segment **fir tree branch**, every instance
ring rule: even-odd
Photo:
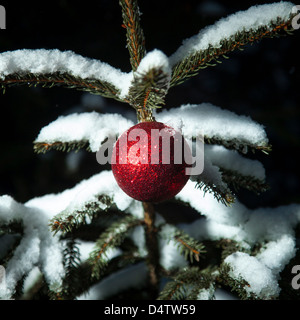
[[[272,151],[272,146],[267,144],[262,145],[256,144],[252,144],[247,141],[237,140],[239,139],[226,140],[216,137],[212,137],[204,136],[204,142],[208,144],[211,144],[222,145],[228,149],[235,150],[239,151],[241,153],[246,154],[249,150],[254,153],[257,150],[261,151],[266,154],[270,154],[268,153]]]
[[[127,42],[127,47],[129,51],[130,56],[130,60],[131,66],[133,71],[136,71],[142,58],[144,57],[146,51],[145,48],[145,40],[143,31],[140,25],[140,14],[138,6],[137,0],[120,0],[119,3],[122,9],[123,26],[126,30]]]
[[[289,20],[285,21],[278,17],[276,21],[271,21],[269,26],[260,26],[257,30],[241,31],[238,32],[233,36],[228,39],[223,39],[216,48],[209,45],[208,49],[198,51],[189,55],[181,61],[177,62],[173,67],[172,77],[170,85],[172,87],[181,83],[198,74],[199,71],[209,66],[216,66],[215,62],[220,63],[220,59],[236,49],[240,49],[247,44],[251,44],[264,38],[268,38],[277,37],[285,33],[291,33],[293,30],[291,26],[293,16],[292,14]]]
[[[81,261],[80,257],[80,253],[77,242],[74,238],[69,238],[66,243],[66,247],[63,253],[64,255],[64,266],[66,274],[63,280],[62,289],[58,292],[60,292],[60,296],[64,299],[71,299],[75,296],[78,291],[78,287],[81,287],[81,278],[78,271]]]
[[[245,290],[246,287],[250,287],[249,283],[245,280],[240,277],[238,280],[231,278],[229,274],[230,274],[231,268],[228,264],[224,263],[222,263],[219,269],[219,274],[217,278],[216,277],[217,282],[223,285],[228,286],[231,288],[232,292],[236,292],[240,299],[245,300],[258,300],[259,298],[254,293],[250,293]]]
[[[244,176],[237,172],[232,170],[228,170],[221,168],[220,169],[222,173],[222,178],[225,183],[233,186],[236,191],[237,191],[241,188],[245,188],[246,189],[254,192],[257,194],[259,194],[268,190],[269,188],[268,184],[265,183],[265,181],[256,178],[252,176]]]
[[[33,300],[37,299],[37,295],[42,291],[45,286],[46,288],[46,284],[43,278],[42,274],[40,274],[36,279],[35,281],[27,291],[21,296],[20,300]]]
[[[2,224],[0,224],[0,236],[4,234],[19,234],[23,236],[24,232],[23,233],[23,228],[24,228],[22,223],[21,222],[16,220],[13,220],[8,223]]]
[[[100,212],[107,211],[113,203],[112,199],[106,195],[98,195],[97,201],[87,203],[84,205],[84,209],[71,212],[64,211],[60,213],[50,220],[50,226],[55,235],[59,231],[63,233],[63,234],[74,230],[87,223],[87,218],[91,219],[98,215]]]
[[[160,293],[157,299],[158,300],[184,300],[186,294],[184,290],[184,282],[182,281],[174,280],[176,281],[172,281],[168,282]]]
[[[235,200],[235,198],[231,191],[227,188],[223,188],[211,182],[206,181],[206,182],[199,180],[196,185],[196,189],[197,188],[201,190],[205,193],[208,192],[213,194],[216,200],[224,204],[225,205],[231,205]]]
[[[210,160],[205,157],[204,160],[204,171],[200,175],[196,176],[192,176],[191,179],[196,182],[195,188],[197,188],[203,191],[205,197],[205,193],[208,192],[213,194],[216,200],[226,205],[230,205],[236,200],[232,192],[222,178],[222,175],[219,168],[211,163]]]
[[[176,300],[193,299],[197,299],[198,292],[202,289],[208,289],[213,283],[213,278],[206,273],[200,271],[198,267],[187,267],[180,270],[176,275],[172,277],[171,281],[167,283],[163,290],[159,294],[158,300]]]
[[[201,255],[205,252],[204,247],[204,245],[191,237],[187,234],[181,230],[175,227],[175,232],[168,235],[169,241],[174,240],[177,245],[179,249],[181,254],[183,254],[186,260],[188,260],[189,259],[192,264],[194,258],[198,263]]]
[[[65,152],[69,152],[74,150],[77,151],[84,148],[88,151],[91,151],[89,146],[89,142],[85,140],[81,140],[83,141],[73,141],[65,142],[57,141],[52,143],[40,142],[34,142],[33,148],[36,153],[45,153],[51,150],[56,150]]]
[[[126,216],[126,217],[115,222],[110,225],[100,236],[95,245],[95,249],[91,253],[89,259],[89,263],[91,267],[91,277],[98,279],[102,276],[103,272],[106,267],[108,262],[106,258],[106,253],[109,248],[114,248],[118,246],[123,242],[129,231],[137,226],[142,224],[142,221],[132,216]]]
[[[99,282],[99,279],[91,276],[92,272],[92,266],[89,260],[82,263],[73,271],[77,273],[76,278],[80,279],[79,286],[73,287],[71,293],[70,291],[68,299],[73,299],[80,295],[85,293],[95,284]],[[104,269],[101,270],[101,277],[104,278],[130,265],[134,265],[140,263],[143,259],[134,251],[129,252],[125,251],[124,253],[116,257],[111,259],[107,264]],[[59,293],[59,297],[65,299],[66,297],[61,293],[63,289],[60,289]],[[57,299],[57,293],[54,298]]]
[[[132,106],[138,111],[138,120],[145,121],[153,121],[151,114],[152,109],[158,108],[165,104],[164,99],[168,91],[169,87],[169,75],[164,72],[163,68],[158,67],[154,67],[149,70],[141,73],[137,72],[134,75],[134,79],[129,90],[129,94],[127,98]]]
[[[225,239],[217,240],[215,243],[216,247],[221,249],[221,261],[223,262],[226,258],[228,256],[238,251],[248,253],[246,254],[254,255],[254,252],[251,250],[254,248],[246,248],[236,241],[231,239],[229,239],[223,238]]]
[[[28,85],[29,87],[34,86],[40,85],[44,88],[51,88],[54,86],[59,86],[67,88],[75,89],[88,92],[94,94],[103,96],[109,98],[113,98],[119,101],[125,101],[119,98],[119,90],[112,84],[105,81],[101,81],[97,79],[82,79],[82,78],[73,76],[67,73],[54,72],[54,73],[39,74],[29,73],[14,73],[7,75],[4,79],[0,79],[0,85],[4,94],[6,87],[9,87],[19,85]]]

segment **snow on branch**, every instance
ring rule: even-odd
[[[265,170],[263,166],[260,161],[248,159],[244,157],[235,150],[229,150],[222,146],[214,145],[205,145],[205,155],[209,158],[213,165],[217,166],[220,170],[222,174],[222,180],[229,185],[233,186],[236,191],[241,187],[242,187],[255,192],[258,193],[265,191],[269,188],[268,187],[265,181]]]
[[[90,113],[83,113],[79,114],[75,113],[67,116],[61,116],[56,120],[52,122],[48,125],[42,128],[38,136],[34,142],[34,149],[38,152],[45,152],[51,149],[64,150],[69,151],[75,149],[79,149],[86,146],[91,152],[97,152],[104,140],[110,137],[116,137],[133,125],[132,121],[125,118],[118,114],[100,114],[96,112],[92,112]]]
[[[181,230],[173,226],[167,224],[161,227],[161,232],[162,238],[164,238],[169,242],[167,243],[173,242],[172,244],[177,247],[182,255],[184,255],[185,260],[190,260],[192,263],[194,259],[199,262],[200,258],[205,251],[204,248],[205,248],[203,244],[190,237],[185,233]],[[162,255],[164,260],[168,260],[166,259],[171,255],[166,252]],[[166,264],[161,262],[161,266],[162,265]],[[171,266],[174,267],[174,262]]]
[[[230,253],[224,261],[224,272],[233,280],[232,287],[239,285],[244,290],[246,298],[253,297],[257,297],[261,299],[269,299],[278,297],[280,291],[278,281],[280,278],[280,273],[291,259],[295,256],[296,250],[295,232],[294,229],[300,222],[300,206],[296,204],[292,205],[283,206],[276,208],[259,208],[252,211],[237,201],[229,207],[227,207],[215,201],[213,195],[208,194],[203,198],[199,198],[199,191],[195,189],[195,182],[189,181],[187,185],[175,198],[190,204],[193,208],[204,216],[190,224],[182,224],[177,226],[182,230],[199,241],[228,239],[239,242],[240,249],[234,253]],[[251,250],[258,242],[263,243],[267,243],[258,251],[250,255]]]
[[[86,180],[84,180],[71,189],[67,190],[62,193],[62,197],[65,193],[69,199],[69,203],[65,208],[52,218],[51,222],[52,230],[56,233],[57,231],[68,232],[75,228],[76,228],[91,221],[92,217],[96,215],[100,212],[104,212],[109,209],[112,205],[116,206],[120,210],[125,210],[130,205],[133,200],[124,193],[117,185],[111,171],[102,171],[101,173],[93,176]]]
[[[283,31],[291,31],[291,21],[295,13],[291,13],[294,6],[291,2],[282,2],[254,6],[245,11],[238,12],[220,20],[214,24],[203,29],[196,35],[188,39],[184,40],[182,45],[178,49],[170,58],[170,63],[173,70],[171,86],[179,84],[188,78],[197,74],[199,70],[213,64],[213,62],[220,62],[217,59],[236,49],[249,43],[252,43],[265,37],[271,37],[279,35]]]
[[[216,200],[226,205],[233,203],[235,198],[231,191],[227,185],[222,178],[222,173],[218,167],[212,164],[212,163],[208,156],[205,153],[204,158],[204,171],[199,175],[195,176],[191,176],[190,180],[197,181],[196,188],[200,189],[204,192],[204,196],[207,192],[213,194]]]
[[[118,186],[111,171],[102,171],[102,172],[82,181],[70,189],[68,189],[57,195],[48,195],[30,200],[26,205],[35,207],[46,208],[54,213],[51,217],[52,219],[52,228],[56,231],[60,230],[64,232],[88,221],[90,221],[90,211],[95,212],[95,207],[100,211],[105,211],[113,204],[120,210],[125,210],[129,207],[133,200],[133,199],[127,196]],[[94,205],[94,209],[90,207]]]
[[[199,105],[186,104],[178,108],[169,109],[169,111],[165,110],[155,116],[157,120],[166,123],[181,119],[182,123],[182,132],[186,138],[198,137],[199,135],[204,136],[205,142],[207,143],[224,145],[226,148],[233,149],[246,153],[249,148],[253,150],[258,149],[258,150],[269,151],[268,139],[265,131],[262,125],[260,125],[247,116],[240,116],[228,110],[224,110],[209,103],[203,103]]]
[[[280,279],[279,273],[283,270],[286,264],[294,257],[296,252],[295,241],[291,235],[283,235],[277,239],[279,240],[269,242],[255,257],[249,255],[249,254],[241,252],[236,252],[228,256],[223,262],[229,266],[228,276],[238,282],[241,278],[247,281],[247,285],[243,288],[249,298],[254,295],[255,298],[264,299],[270,299],[278,297],[281,289],[278,284],[278,280]]]
[[[127,98],[132,106],[141,112],[137,114],[142,113],[140,118],[144,118],[143,114],[147,115],[147,111],[162,106],[164,103],[164,99],[169,89],[171,74],[171,70],[167,56],[161,51],[156,49],[148,53],[141,61],[137,69],[134,73],[134,78],[129,89],[129,94]]]
[[[107,97],[123,100],[127,93],[130,82],[132,78],[132,73],[124,73],[107,64],[97,60],[83,57],[71,51],[66,51],[62,52],[57,49],[50,50],[42,49],[33,50],[29,49],[23,49],[19,50],[5,52],[0,54],[0,83],[3,87],[12,85],[25,84],[34,85],[39,84],[50,87],[54,85],[61,85],[82,90],[90,91],[91,93],[100,94]]]
[[[9,261],[6,267],[6,287],[0,291],[0,297],[5,299],[10,298],[14,293],[15,288],[18,282],[32,270],[34,266],[38,266],[44,274],[46,281],[51,289],[60,284],[64,275],[64,271],[62,259],[62,245],[57,237],[53,237],[48,227],[49,212],[18,203],[9,196],[0,196],[0,223],[8,223],[11,221],[20,221],[23,226],[23,230],[24,234],[18,246],[15,250],[12,257]]]
[[[10,298],[13,294],[18,281],[36,266],[43,272],[50,289],[56,291],[61,285],[65,273],[63,265],[63,242],[59,242],[59,237],[53,234],[49,228],[49,220],[60,222],[62,221],[58,219],[64,219],[65,227],[62,231],[67,231],[75,226],[91,221],[88,210],[89,205],[96,204],[98,211],[105,211],[113,203],[117,209],[124,211],[131,205],[134,200],[127,196],[118,186],[113,176],[111,171],[104,171],[98,174],[80,182],[72,188],[57,194],[50,194],[29,200],[27,203],[23,204],[18,203],[9,196],[0,196],[0,224],[8,224],[13,221],[21,222],[24,234],[22,240],[15,250],[12,257],[6,267],[6,286],[5,290],[0,292],[0,296],[6,298]],[[101,195],[105,195],[105,199],[100,197]],[[74,218],[77,223],[74,223]]]

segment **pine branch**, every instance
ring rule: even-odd
[[[268,190],[269,188],[268,184],[265,183],[265,181],[256,178],[252,176],[244,176],[235,171],[231,170],[228,170],[221,168],[220,169],[222,173],[222,178],[225,183],[233,186],[236,191],[237,191],[241,188],[245,188],[246,189],[254,192],[257,194],[259,194]]]
[[[166,285],[159,295],[158,300],[176,300],[193,299],[197,299],[198,292],[202,289],[208,289],[213,283],[212,277],[205,273],[200,271],[198,267],[187,267],[180,270]]]
[[[113,98],[119,101],[124,101],[118,97],[120,92],[114,85],[105,81],[101,81],[96,79],[82,79],[82,78],[73,76],[67,73],[54,72],[54,73],[37,74],[31,73],[14,73],[7,75],[4,79],[0,79],[0,86],[5,94],[6,87],[10,87],[18,85],[28,85],[29,87],[34,86],[40,85],[44,88],[51,88],[57,86],[85,91],[89,92],[89,93],[103,96],[109,98]]]
[[[110,248],[114,248],[120,245],[124,240],[130,230],[139,225],[143,222],[132,216],[126,216],[126,217],[115,222],[111,224],[111,226],[106,229],[106,231],[101,234],[95,245],[95,249],[93,251],[90,255],[89,259],[89,263],[91,266],[91,277],[98,279],[102,276],[103,272],[107,265],[106,251]]]
[[[22,295],[24,283],[25,281],[26,275],[23,275],[17,282],[15,286],[13,296],[12,294],[12,299],[15,300],[19,300]]]
[[[81,226],[86,224],[88,220],[96,217],[100,212],[107,211],[113,203],[113,200],[109,197],[105,195],[100,195],[97,197],[97,201],[89,202],[84,205],[84,209],[80,210],[75,210],[74,212],[70,212],[64,211],[54,217],[50,221],[50,226],[55,235],[59,231],[63,233],[71,232],[75,229],[77,229]]]
[[[63,280],[62,289],[60,290],[60,294],[63,299],[72,299],[76,294],[81,286],[81,278],[79,275],[78,271],[81,261],[80,257],[80,253],[77,242],[73,238],[67,239],[66,247],[64,251],[64,265],[66,274]]]
[[[0,236],[6,234],[19,234],[23,236],[24,232],[23,231],[24,226],[23,225],[20,221],[14,220],[13,220],[8,223],[2,224],[0,224]]]
[[[233,203],[235,199],[234,195],[232,193],[229,189],[225,188],[220,188],[220,186],[214,184],[209,182],[198,181],[196,185],[196,188],[201,189],[204,193],[205,194],[206,192],[211,193],[213,194],[216,200],[224,204],[225,205],[229,205]]]
[[[245,300],[258,300],[259,298],[254,294],[246,291],[246,287],[250,287],[249,283],[245,280],[241,278],[237,280],[236,279],[232,279],[229,275],[231,271],[231,269],[229,265],[225,263],[222,263],[219,270],[220,272],[217,278],[217,282],[218,282],[223,285],[228,286],[231,288],[232,292],[233,292],[237,293],[240,299]]]
[[[253,153],[257,150],[261,151],[266,154],[270,153],[272,149],[272,146],[267,144],[263,145],[249,143],[248,141],[242,141],[237,139],[227,140],[222,139],[217,137],[212,137],[204,136],[204,142],[208,144],[211,144],[222,145],[228,149],[232,150],[236,150],[240,152],[241,153],[246,154],[249,150]]]
[[[186,294],[184,286],[184,282],[182,281],[174,280],[176,281],[172,281],[168,282],[160,293],[157,299],[158,300],[184,300],[186,296]]]
[[[178,108],[172,108],[168,110],[163,110],[155,115],[158,120],[162,122],[166,122],[177,118],[179,113],[183,124],[183,133],[187,138],[199,140],[199,137],[203,137],[206,144],[222,145],[228,149],[236,150],[244,154],[250,151],[254,152],[257,150],[267,153],[271,151],[271,147],[268,143],[268,139],[264,127],[251,119],[251,118],[236,114],[233,112],[220,108],[209,103],[203,103],[201,104],[191,104],[183,105]]]
[[[248,254],[254,255],[254,252],[251,250],[254,248],[246,248],[241,245],[242,244],[232,239],[228,239],[224,238],[215,242],[215,244],[216,248],[220,248],[222,252],[221,253],[221,261],[223,262],[226,258],[228,256],[238,251],[247,253]]]
[[[38,154],[43,153],[43,154],[51,150],[56,150],[65,152],[69,152],[75,150],[76,152],[84,148],[88,151],[91,151],[89,145],[89,141],[83,140],[81,141],[73,141],[65,142],[57,141],[52,143],[40,142],[34,142],[33,148],[36,153]]]
[[[197,262],[199,262],[200,256],[205,252],[204,248],[205,248],[203,244],[194,239],[181,230],[175,227],[175,232],[168,235],[169,241],[174,240],[177,245],[179,250],[181,254],[183,254],[186,260],[190,260],[191,264],[192,263],[194,258]]]
[[[160,107],[165,104],[164,100],[169,88],[169,74],[165,73],[162,67],[154,67],[149,70],[141,73],[137,72],[134,75],[134,79],[129,90],[129,94],[127,98],[132,106],[138,111],[139,120],[148,121],[147,114],[151,114],[151,110]]]
[[[204,160],[204,171],[200,175],[196,176],[192,176],[191,179],[196,182],[195,187],[202,190],[204,193],[208,192],[213,194],[216,200],[226,205],[230,205],[234,202],[235,198],[232,192],[222,178],[222,175],[219,168],[211,163],[210,158],[209,160],[205,155]]]
[[[143,58],[146,52],[145,47],[145,40],[144,36],[143,31],[140,25],[140,14],[137,2],[137,0],[120,0],[119,3],[122,9],[123,26],[126,30],[127,42],[127,47],[129,51],[130,57],[130,61],[133,71],[136,71],[142,58]]]
[[[240,49],[247,44],[251,44],[264,38],[268,38],[277,37],[285,33],[291,33],[293,30],[291,23],[293,16],[292,14],[289,20],[285,21],[278,17],[276,21],[271,21],[269,26],[262,26],[255,30],[251,29],[248,31],[243,30],[238,32],[228,39],[221,40],[218,46],[214,47],[210,45],[207,49],[198,51],[189,55],[181,61],[177,62],[173,67],[172,77],[170,85],[171,87],[177,85],[198,74],[199,71],[209,66],[215,66],[215,63],[220,63],[220,59],[236,49]]]

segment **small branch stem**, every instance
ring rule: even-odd
[[[142,108],[137,109],[137,118],[139,122],[148,122],[155,121],[153,115],[152,116],[152,111],[145,108],[140,107]]]
[[[149,279],[151,287],[151,295],[155,299],[158,293],[159,279],[159,255],[157,235],[157,231],[154,224],[155,222],[155,212],[153,204],[147,202],[143,202],[144,214],[145,229],[146,241],[146,245],[148,252],[148,257],[147,261],[149,272]]]

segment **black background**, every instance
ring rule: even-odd
[[[259,196],[246,191],[239,192],[238,196],[248,207],[273,206],[300,202],[299,138],[300,134],[299,81],[300,77],[299,52],[300,29],[291,36],[263,40],[252,46],[246,46],[244,51],[238,51],[229,55],[230,59],[215,67],[211,67],[201,71],[198,76],[181,85],[170,89],[166,102],[166,108],[177,107],[183,104],[208,102],[240,114],[248,115],[265,126],[273,151],[268,156],[258,152],[248,157],[259,159],[264,164],[271,189]],[[23,87],[7,88],[5,95],[0,95],[1,114],[0,119],[1,150],[0,155],[0,194],[11,194],[17,201],[24,202],[33,197],[54,192],[59,192],[103,169],[97,162],[93,153],[84,153],[77,170],[69,170],[66,161],[69,154],[51,150],[47,155],[38,155],[33,152],[32,143],[37,136],[41,128],[61,115],[72,111],[90,111],[92,108],[74,108],[80,105],[83,93],[78,91],[61,88],[44,89],[40,87],[35,88]],[[49,2],[13,1],[0,3],[6,7],[6,30],[0,30],[0,52],[25,48],[30,49],[44,48],[49,49],[71,50],[84,56],[98,59],[126,72],[130,71],[129,56],[126,47],[125,29],[122,28],[121,10],[117,0],[79,1],[62,1]],[[157,48],[169,56],[176,50],[183,40],[197,33],[201,28],[229,14],[246,9],[252,5],[273,2],[271,1],[202,1],[190,0],[186,1],[140,0],[140,8],[142,13],[141,22],[145,34],[147,51]],[[106,99],[102,112],[132,110],[128,105]]]

